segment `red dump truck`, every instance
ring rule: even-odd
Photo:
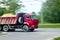
[[[17,15],[15,16],[11,16],[10,18],[8,14],[8,17],[6,17],[0,16],[0,31],[6,31],[4,32],[11,31],[16,31],[14,30],[19,28],[24,30],[22,31],[34,31],[34,29],[38,28],[38,24],[39,22],[37,18],[36,17],[36,16],[26,13],[17,13]]]

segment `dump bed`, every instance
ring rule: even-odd
[[[12,16],[8,15],[9,16],[0,16],[0,25],[3,24],[15,24],[17,20],[17,14],[16,16]]]

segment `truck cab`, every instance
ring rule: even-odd
[[[34,29],[38,28],[38,24],[39,22],[36,15],[25,13],[23,19],[23,25],[24,23],[23,30],[26,31],[34,31]]]

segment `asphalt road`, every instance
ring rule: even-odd
[[[7,32],[5,33],[7,34],[3,35],[0,36],[0,40],[53,40],[51,39],[57,36],[60,36],[60,28],[40,28],[38,29],[37,29],[33,32],[24,32],[19,30],[19,29],[14,32]]]

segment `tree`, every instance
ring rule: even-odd
[[[42,13],[44,14],[44,19],[46,22],[57,23],[59,22],[60,24],[60,0],[47,0],[45,4],[44,2],[42,9]]]
[[[3,4],[4,6],[5,7],[0,7],[0,11],[1,9],[0,14],[3,15],[5,13],[11,13],[15,14],[15,11],[21,8],[22,6],[23,5],[18,3],[19,0],[2,0],[2,2],[0,2],[0,4]],[[21,1],[20,2],[21,4]],[[3,12],[2,13],[2,11],[3,11]]]
[[[40,23],[41,23],[41,13],[40,12],[36,13],[38,14],[37,17]]]
[[[32,14],[36,15],[35,11],[34,13],[33,11]]]

